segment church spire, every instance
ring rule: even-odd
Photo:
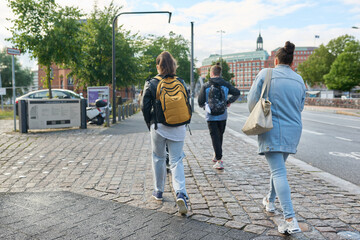
[[[257,39],[256,51],[260,51],[263,50],[263,39],[261,35],[261,33],[259,30],[259,35]]]

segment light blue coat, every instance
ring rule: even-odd
[[[273,129],[265,133],[258,135],[259,154],[263,154],[266,152],[275,152],[296,153],[298,144],[300,140],[302,129],[301,113],[304,107],[306,88],[302,77],[296,73],[288,65],[278,64],[273,70],[270,89],[269,92],[269,99],[272,104],[271,106],[273,125]],[[259,99],[263,83],[266,75],[267,69],[263,69],[258,74],[248,94],[248,107],[250,111],[252,110]]]

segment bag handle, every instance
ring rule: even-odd
[[[267,92],[266,90],[267,97],[266,95],[266,100],[268,100],[269,95],[269,91],[271,82],[272,72],[273,69],[272,68],[268,68],[267,72],[262,88],[260,99],[262,98],[266,88]]]

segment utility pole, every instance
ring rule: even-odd
[[[191,22],[191,64],[190,62],[191,66],[190,71],[191,71],[190,75],[191,85],[191,100],[192,112],[194,112],[194,92],[195,88],[194,79],[194,68],[193,70],[194,64],[194,48],[193,25],[194,22]]]
[[[222,34],[226,32],[222,30],[218,30],[220,31],[217,31],[217,33],[220,33],[220,41],[221,39],[220,44],[220,62],[222,59]]]

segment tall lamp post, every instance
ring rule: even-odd
[[[2,82],[1,73],[2,71],[6,66],[2,64],[0,64],[0,88],[2,88]],[[4,110],[3,101],[3,96],[1,93],[0,97],[1,95],[1,110],[3,111]]]
[[[113,119],[112,124],[116,123],[116,73],[115,54],[115,23],[117,19],[120,15],[131,14],[162,14],[164,13],[169,14],[169,18],[168,23],[170,23],[172,13],[168,11],[152,11],[148,12],[124,12],[120,13],[114,17],[112,24],[112,76],[113,96]]]
[[[220,31],[217,31],[217,33],[220,33],[220,40],[221,38],[220,45],[220,62],[222,59],[222,34],[226,32],[222,30],[218,30]]]

